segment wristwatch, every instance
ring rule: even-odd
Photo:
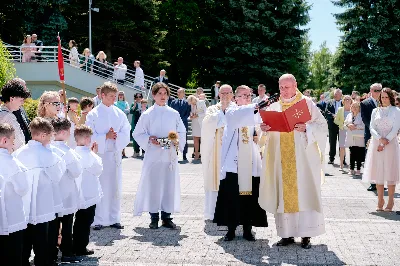
[[[382,143],[381,143],[378,145],[383,147],[386,146]]]

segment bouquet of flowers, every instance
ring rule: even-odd
[[[178,151],[178,143],[179,145],[178,134],[175,132],[173,131],[169,132],[169,133],[167,138],[157,138],[157,141],[160,145],[162,149],[170,149],[172,144],[174,144],[177,151]]]

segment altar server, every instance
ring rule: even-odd
[[[178,150],[183,151],[186,140],[186,130],[178,112],[171,108],[166,104],[170,94],[170,88],[164,83],[159,82],[154,85],[152,89],[152,95],[156,103],[142,114],[134,130],[133,135],[134,139],[145,152],[141,177],[134,205],[134,215],[141,215],[142,212],[150,212],[151,218],[150,229],[158,229],[159,211],[161,211],[162,226],[169,228],[174,228],[177,226],[172,222],[171,213],[175,213],[180,211],[180,183],[177,152]]]
[[[32,245],[35,253],[34,263],[36,266],[49,265],[48,237],[48,222],[55,220],[55,208],[53,196],[53,188],[52,184],[58,184],[66,169],[65,162],[56,154],[46,147],[50,144],[53,133],[53,127],[49,121],[45,118],[37,117],[29,125],[32,137],[28,144],[17,150],[13,155],[28,169],[27,173],[29,184],[29,192],[23,197],[25,214],[27,218],[28,224],[24,234],[23,261],[24,265],[29,263],[29,259],[31,255]]]
[[[290,74],[285,74],[279,78],[280,101],[272,104],[268,110],[275,111],[284,111],[303,99],[306,101],[311,118],[306,124],[298,123],[293,132],[268,132],[270,126],[264,124],[260,127],[267,132],[267,136],[261,181],[259,202],[262,208],[271,213],[275,213],[275,221],[278,235],[282,238],[276,245],[283,246],[294,243],[294,237],[302,237],[301,246],[306,249],[311,248],[310,238],[323,234],[325,229],[321,196],[321,181],[324,176],[322,169],[327,134],[328,130],[326,121],[318,108],[309,97],[305,97],[297,89],[297,83],[295,77]]]
[[[122,229],[120,208],[121,206],[122,182],[122,160],[121,156],[122,150],[130,143],[130,124],[125,113],[121,111],[118,107],[114,106],[116,99],[118,90],[115,84],[106,81],[101,87],[102,102],[87,114],[86,123],[93,131],[92,141],[98,143],[98,154],[101,158],[103,163],[103,172],[100,177],[100,181],[103,191],[103,197],[100,203],[97,204],[94,222],[94,230],[99,230],[106,226]]]
[[[0,261],[2,265],[9,265],[22,266],[23,235],[27,225],[25,217],[22,197],[27,194],[29,185],[26,172],[27,170],[17,159],[11,156],[14,146],[15,130],[11,125],[3,123],[0,126],[0,165],[3,165],[0,168]]]
[[[96,154],[98,150],[97,143],[91,144],[91,139],[93,132],[87,125],[77,125],[74,131],[74,135],[77,145],[75,149],[76,153],[82,158],[85,158],[80,161],[83,171],[79,179],[80,185],[79,209],[76,213],[75,218],[75,222],[73,228],[73,243],[75,255],[80,256],[90,255],[94,254],[94,250],[88,250],[87,246],[89,242],[90,231],[90,227],[94,220],[95,214],[96,206],[100,201],[103,194],[99,178],[103,170],[103,165],[100,157]]]
[[[242,85],[237,88],[235,92],[235,99],[238,105],[233,105],[225,111],[225,118],[226,124],[222,142],[220,184],[214,219],[218,225],[224,225],[228,226],[228,231],[224,239],[226,241],[232,241],[235,237],[235,230],[238,225],[243,225],[243,238],[249,241],[255,241],[255,237],[251,231],[252,226],[263,227],[268,227],[266,212],[258,205],[258,198],[261,167],[261,159],[257,143],[254,142],[253,136],[257,134],[256,130],[261,121],[259,114],[254,114],[255,109],[259,108],[257,104],[251,104],[251,90],[248,86]]]
[[[57,118],[52,120],[52,124],[55,132],[55,140],[51,142],[52,146],[57,147],[53,150],[64,160],[67,169],[60,181],[59,184],[63,206],[62,211],[58,213],[58,232],[59,230],[59,223],[62,222],[62,239],[60,249],[62,253],[61,262],[77,262],[81,260],[75,256],[74,257],[72,232],[74,213],[78,210],[79,196],[80,177],[82,173],[82,167],[80,163],[82,159],[77,153],[65,143],[70,140],[71,132],[71,123],[68,119],[62,118]],[[58,251],[56,252],[53,257],[56,262],[58,253]],[[58,235],[54,240],[54,241],[58,241]],[[75,139],[74,142],[76,146]]]
[[[205,195],[205,204],[204,215],[206,220],[213,220],[219,188],[219,177],[221,166],[221,157],[222,139],[225,123],[224,113],[227,108],[236,104],[232,102],[233,94],[231,86],[227,85],[222,85],[219,90],[220,102],[207,108],[206,115],[202,123],[201,134],[202,140],[200,149],[203,155],[202,161]]]

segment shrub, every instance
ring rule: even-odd
[[[28,100],[27,98],[24,104],[24,108],[26,112],[29,119],[30,120],[32,121],[37,115],[37,111],[39,100],[34,100],[30,98]]]
[[[9,80],[15,77],[16,73],[16,71],[14,67],[14,65],[10,59],[12,58],[8,50],[7,49],[3,44],[1,40],[0,41],[0,88]]]

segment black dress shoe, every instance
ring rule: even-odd
[[[400,215],[400,211],[398,211],[394,212],[398,215]]]
[[[94,253],[94,251],[92,250],[87,249],[80,251],[76,251],[75,254],[77,256],[84,256],[93,255]]]
[[[124,225],[123,227],[120,223],[116,223],[109,226],[112,228],[113,228],[120,229],[118,230],[124,229]]]
[[[167,228],[174,229],[176,228],[176,225],[171,221],[173,220],[163,220],[162,222],[162,226]]]
[[[283,238],[279,241],[277,242],[277,246],[286,246],[290,244],[293,244],[294,242],[294,238],[292,237],[288,238]]]
[[[158,229],[159,228],[158,223],[158,221],[153,221],[149,224],[149,228],[152,229]]]
[[[310,237],[304,237],[303,239],[302,237],[301,246],[301,247],[305,249],[309,249],[311,248]]]
[[[334,161],[329,161],[328,164],[334,164]]]
[[[186,156],[184,156],[183,159],[183,161],[188,161]]]
[[[348,165],[345,160],[343,163],[344,166],[348,166]]]
[[[75,263],[80,262],[84,259],[80,258],[76,257],[78,256],[62,256],[61,258],[61,262],[64,263]]]
[[[224,241],[232,241],[236,236],[234,231],[228,231],[228,232],[224,237]]]
[[[371,184],[369,188],[366,190],[371,191],[376,191],[377,189],[375,184]]]
[[[245,239],[249,241],[256,241],[256,239],[252,232],[251,231],[249,232],[244,232],[243,237]]]
[[[103,229],[103,226],[101,225],[95,225],[93,228],[93,230],[99,230]]]

